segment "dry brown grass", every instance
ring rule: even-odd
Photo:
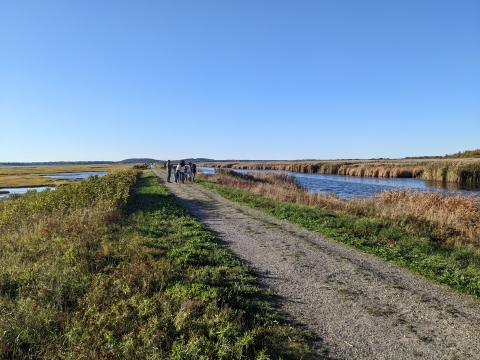
[[[474,195],[467,196],[457,195],[449,195],[439,192],[432,193],[416,191],[394,189],[380,193],[377,200],[378,215],[386,217],[400,223],[406,223],[410,225],[424,222],[423,227],[427,226],[436,239],[448,245],[453,245],[456,241],[466,244],[471,244],[480,245],[480,198]]]
[[[420,166],[391,166],[385,165],[381,166],[371,165],[365,164],[367,165],[359,165],[341,166],[338,170],[337,175],[361,176],[368,177],[393,178],[416,178],[420,177],[423,173],[424,167]]]
[[[200,163],[197,166],[207,166],[211,167],[253,170],[279,170],[306,173],[336,174],[343,175],[359,176],[382,177],[416,177],[421,176],[423,169],[429,163],[424,160],[394,160],[390,161],[384,160],[379,160],[375,161],[369,160],[339,160],[335,161],[284,161],[262,162],[222,162]]]
[[[446,245],[452,245],[456,243],[480,245],[480,198],[474,196],[448,195],[437,192],[432,193],[395,189],[382,192],[376,197],[368,199],[356,199],[346,200],[332,194],[311,193],[296,184],[293,179],[284,174],[267,173],[255,174],[241,174],[222,171],[215,175],[199,174],[199,176],[237,189],[246,190],[273,200],[290,202],[345,214],[366,217],[377,217],[382,218],[393,224],[403,226],[409,233],[425,236],[429,236]]]
[[[0,188],[27,187],[50,186],[56,186],[65,181],[57,179],[57,180],[44,177],[44,175],[51,174],[73,172],[80,172],[103,171],[111,172],[124,170],[132,168],[131,164],[109,164],[105,165],[90,165],[68,166],[48,166],[26,167],[12,167],[0,168]]]

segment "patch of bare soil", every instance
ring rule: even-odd
[[[455,293],[442,286],[433,284],[388,262],[360,252],[289,223],[227,200],[217,194],[193,184],[165,183],[165,172],[155,170],[162,182],[194,216],[204,223],[242,260],[254,268],[259,275],[259,280],[275,292],[281,309],[294,323],[300,323],[318,337],[312,345],[325,350],[319,358],[346,359],[480,359],[480,303],[472,297]]]

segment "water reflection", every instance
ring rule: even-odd
[[[291,175],[293,175],[299,184],[309,189],[313,192],[320,192],[325,194],[334,193],[343,198],[362,197],[369,197],[385,190],[397,188],[402,188],[423,191],[435,191],[437,190],[466,195],[476,194],[480,196],[480,184],[475,185],[440,182],[428,181],[406,178],[376,178],[348,176],[320,174],[309,174],[290,172],[285,172]],[[204,172],[213,174],[215,168],[201,167],[197,167]],[[264,172],[270,170],[232,170],[243,173],[248,172]]]
[[[432,181],[428,180],[424,182],[426,187],[438,189],[459,190],[478,192],[480,192],[480,183],[472,183],[470,182],[461,184],[453,182]]]

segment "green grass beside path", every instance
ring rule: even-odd
[[[22,221],[0,223],[0,259],[3,265],[0,271],[0,358],[129,359],[302,359],[309,354],[305,333],[290,326],[276,313],[271,293],[259,287],[254,274],[217,241],[204,225],[192,217],[158,181],[151,171],[147,171],[136,181],[135,190],[124,207],[113,208],[102,199],[102,208],[94,201],[89,205],[72,207],[62,215],[49,208],[48,213],[34,211],[36,205],[46,201],[40,193],[31,197],[35,203],[22,200],[27,211]],[[89,182],[70,192],[74,196],[85,196]],[[96,179],[95,186],[109,178]]]
[[[197,183],[206,188],[216,192],[225,198],[267,213],[279,219],[290,221],[309,230],[315,231],[336,241],[341,242],[399,265],[436,282],[444,284],[460,292],[473,295],[480,299],[480,251],[478,247],[461,245],[450,247],[438,245],[428,237],[416,236],[408,233],[405,228],[389,224],[385,219],[344,215],[307,206],[286,202],[275,201],[245,190],[235,189],[203,179],[195,179]]]

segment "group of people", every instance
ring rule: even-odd
[[[167,182],[170,182],[172,170],[173,167],[174,177],[174,182],[177,183],[193,182],[196,174],[196,165],[191,162],[186,167],[185,161],[181,160],[179,164],[175,168],[172,164],[170,160],[168,160],[166,165],[167,173]]]

